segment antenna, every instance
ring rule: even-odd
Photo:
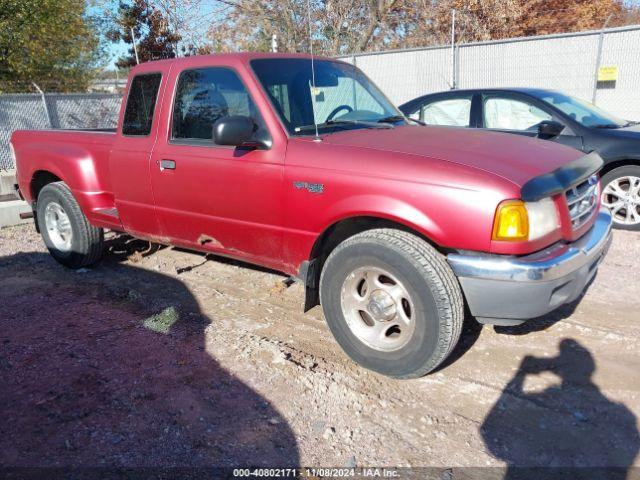
[[[315,77],[314,58],[313,49],[312,28],[311,5],[311,0],[307,0],[308,16],[309,42],[309,47],[311,59],[312,86],[312,111],[315,129],[315,136],[314,141],[321,141],[318,131],[318,125],[315,116],[315,112],[313,108],[313,96],[315,95],[316,87]]]
[[[135,56],[136,62],[136,64],[140,64],[139,59],[138,52],[136,43],[136,39],[133,27],[131,27],[130,32],[131,30],[132,40]]]

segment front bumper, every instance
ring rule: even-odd
[[[518,257],[477,253],[473,254],[450,254],[447,258],[461,285],[471,312],[480,322],[501,325],[516,325],[527,319],[538,317],[576,299],[595,275],[598,265],[606,253],[611,242],[611,214],[603,209],[599,212],[594,226],[578,240],[570,244],[558,243],[544,250],[530,255]]]

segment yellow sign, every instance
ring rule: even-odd
[[[598,72],[598,81],[603,82],[612,81],[616,81],[618,78],[618,65],[611,65],[609,66],[603,66],[599,67]]]

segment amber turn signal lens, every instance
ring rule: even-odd
[[[497,209],[494,222],[493,235],[493,240],[510,241],[520,241],[527,240],[529,235],[529,225],[527,209],[524,202],[520,200],[509,200],[501,203]]]

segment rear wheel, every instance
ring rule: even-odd
[[[410,233],[392,229],[376,229],[363,232],[346,240],[332,252],[325,263],[320,280],[321,303],[328,324],[336,340],[353,360],[367,368],[395,378],[412,378],[422,376],[436,368],[449,354],[458,341],[463,321],[463,299],[457,280],[443,256],[422,239]]]
[[[92,226],[85,217],[67,185],[63,182],[55,182],[47,185],[39,192],[37,203],[37,216],[38,226],[46,246],[53,257],[60,263],[71,268],[80,268],[90,266],[98,262],[102,254],[103,242],[103,230]]]
[[[602,177],[602,205],[609,209],[612,215],[614,227],[620,229],[640,231],[640,166],[632,165],[622,166],[609,172]]]

